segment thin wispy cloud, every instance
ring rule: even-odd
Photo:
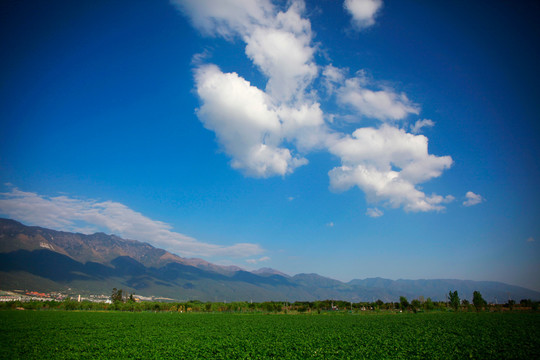
[[[169,224],[151,219],[121,203],[110,201],[104,201],[86,200],[65,196],[50,197],[30,192],[26,192],[13,188],[10,192],[0,193],[0,213],[30,225],[35,225],[59,230],[89,234],[100,231],[112,233],[127,239],[139,240],[170,251],[181,256],[213,256],[246,257],[260,254],[264,251],[258,244],[240,243],[229,246],[223,246],[202,242],[189,236],[173,231]]]
[[[192,24],[205,36],[223,37],[228,40],[239,39],[245,44],[245,54],[267,79],[265,89],[259,88],[235,72],[223,72],[217,64],[198,62],[194,69],[195,90],[200,100],[197,115],[206,128],[214,132],[220,146],[231,158],[231,166],[247,176],[262,178],[287,175],[308,164],[308,155],[314,151],[326,151],[336,156],[342,163],[329,171],[330,188],[334,191],[345,191],[356,186],[364,192],[369,203],[395,208],[401,207],[407,211],[440,211],[453,197],[424,193],[418,185],[441,175],[454,162],[450,156],[437,156],[428,153],[428,138],[417,134],[424,126],[434,126],[432,120],[423,120],[416,123],[408,134],[401,125],[410,115],[419,115],[421,108],[403,93],[366,76],[366,71],[360,70],[349,77],[349,69],[317,62],[316,55],[322,45],[315,42],[309,19],[305,16],[305,4],[302,0],[291,1],[286,9],[280,9],[268,0],[249,1],[231,0],[210,6],[208,1],[174,0],[174,4],[191,19]],[[363,28],[373,25],[383,2],[378,0],[345,1],[344,7],[351,15],[356,28]],[[327,101],[337,106],[341,117],[359,126],[352,134],[344,133],[330,120],[337,115],[323,112],[322,92],[326,94]],[[378,120],[378,125],[369,127],[361,126],[365,119]]]
[[[364,72],[360,71],[353,77],[340,82],[335,80],[334,84],[336,91],[338,102],[343,105],[350,106],[359,116],[358,121],[363,117],[372,118],[380,120],[400,120],[405,118],[410,114],[418,114],[420,110],[418,105],[412,103],[404,93],[398,94],[393,89],[389,88],[374,89],[374,84],[365,77]]]
[[[256,259],[249,259],[245,260],[247,264],[248,263],[251,264],[255,264],[263,262],[266,262],[270,260],[270,257],[266,256]]]
[[[421,130],[425,127],[433,127],[435,124],[432,120],[428,119],[417,120],[414,124],[413,123],[410,127],[411,131],[413,134],[417,134],[421,132]]]
[[[370,217],[375,218],[382,216],[384,213],[380,209],[376,208],[368,208],[366,212],[366,215]]]

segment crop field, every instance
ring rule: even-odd
[[[411,359],[540,359],[540,313],[477,313],[361,314],[319,315],[209,314],[151,313],[52,311],[0,311],[0,357],[4,359],[113,359],[118,358],[141,359],[313,359],[375,359],[388,358]]]

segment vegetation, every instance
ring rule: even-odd
[[[124,302],[123,295],[123,291],[122,289],[118,290],[117,288],[113,288],[113,290],[111,296],[111,301],[114,303]]]
[[[460,299],[457,291],[453,291],[455,292],[450,291],[449,294],[449,301],[452,308],[456,311],[459,309],[460,303]]]
[[[139,301],[133,294],[128,295],[121,289],[114,288],[110,297],[110,303],[85,301],[78,302],[69,298],[63,301],[18,301],[0,302],[0,310],[18,309],[33,310],[106,310],[140,312],[150,311],[155,312],[161,311],[172,312],[249,313],[288,313],[292,314],[313,313],[319,314],[324,313],[397,312],[395,311],[418,313],[416,312],[446,311],[451,308],[455,311],[467,312],[484,310],[489,312],[516,311],[537,311],[539,302],[528,299],[523,299],[517,304],[514,300],[510,300],[505,304],[487,304],[480,293],[475,291],[473,297],[474,308],[465,298],[460,304],[457,291],[449,293],[449,302],[434,302],[428,297],[425,301],[422,296],[409,302],[406,297],[400,296],[400,302],[391,302],[385,303],[379,299],[374,302],[361,302],[355,303],[343,301],[331,300],[308,302],[264,302],[260,303],[246,302],[208,302],[204,303],[196,300],[184,302]]]
[[[483,298],[479,291],[474,291],[473,296],[473,304],[477,311],[480,311],[483,307],[487,305],[487,303]]]
[[[45,311],[0,311],[0,322],[2,359],[35,359],[39,358],[64,359],[174,358],[191,359],[260,359],[267,358],[290,359],[396,358],[411,359],[459,359],[463,358],[484,359],[527,359],[540,358],[540,314],[517,312],[495,313],[440,312],[420,313],[371,312],[372,315],[354,315],[336,312],[323,315],[309,315],[195,314],[164,312],[147,312],[137,313],[115,312]]]
[[[409,307],[409,303],[406,297],[402,296],[400,296],[400,306],[401,310],[405,310]]]

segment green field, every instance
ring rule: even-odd
[[[152,313],[49,311],[0,311],[1,355],[2,359],[35,359],[39,358],[70,359],[110,359],[119,358],[142,359],[174,358],[183,359],[306,359],[310,358],[329,359],[374,359],[389,358],[412,359],[462,359],[466,358],[487,359],[540,359],[540,313],[459,313],[379,314],[362,315],[344,314],[339,315],[185,314],[168,312]]]

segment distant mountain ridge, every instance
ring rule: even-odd
[[[112,260],[120,256],[127,256],[136,260],[147,267],[162,266],[170,262],[175,262],[221,273],[232,273],[242,269],[235,266],[222,266],[213,264],[199,258],[182,258],[163,249],[156,248],[150,244],[134,240],[123,239],[115,235],[109,235],[102,233],[97,233],[89,235],[52,230],[40,227],[26,226],[14,220],[0,218],[0,252],[8,252],[21,249],[33,251],[44,248],[68,256],[77,261],[83,263],[90,261],[105,264],[110,264]]]
[[[89,235],[58,231],[25,225],[13,220],[0,218],[0,289],[28,289],[44,291],[60,291],[68,289],[82,293],[107,294],[115,287],[146,296],[166,297],[181,300],[197,299],[203,301],[297,301],[309,301],[329,299],[337,299],[349,301],[397,301],[400,295],[412,299],[422,296],[444,301],[449,291],[457,290],[461,298],[471,298],[473,291],[479,290],[488,301],[505,302],[509,297],[518,301],[523,298],[540,299],[540,293],[526,288],[495,282],[444,279],[436,280],[391,280],[379,278],[356,279],[346,283],[316,274],[299,274],[291,276],[274,269],[264,268],[249,272],[235,266],[222,266],[213,264],[201,259],[186,259],[143,242],[123,239],[117,236],[100,233]]]

